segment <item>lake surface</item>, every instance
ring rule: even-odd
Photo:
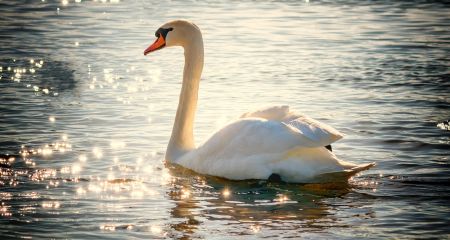
[[[288,238],[320,239],[403,238],[450,238],[450,125],[450,5],[425,1],[270,1],[48,1],[0,1],[0,232],[1,238],[158,239],[231,239]],[[183,49],[171,48],[143,56],[144,49],[153,42],[155,29],[167,21],[180,18],[192,20],[202,29],[205,47],[205,65],[202,78],[195,129],[196,140],[199,144],[217,128],[243,113],[261,106],[283,104],[333,126],[347,136],[333,145],[334,152],[342,159],[359,164],[375,162],[377,166],[353,178],[346,185],[268,183],[264,181],[230,181],[200,175],[164,164],[164,156],[178,103],[183,63]]]

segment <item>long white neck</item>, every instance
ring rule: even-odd
[[[184,47],[185,63],[184,67],[182,87],[179,99],[178,109],[177,110],[171,137],[167,149],[165,157],[167,161],[174,161],[187,152],[195,148],[195,145],[193,133],[193,128],[198,96],[199,84],[204,62],[204,53],[202,37],[200,33],[198,36],[192,38]]]

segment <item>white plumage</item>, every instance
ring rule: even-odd
[[[276,106],[245,114],[239,119],[227,125],[212,135],[204,144],[182,156],[173,162],[200,173],[222,177],[235,180],[254,179],[266,179],[273,174],[278,174],[285,182],[319,182],[342,181],[362,170],[370,168],[373,164],[361,165],[356,165],[339,160],[335,155],[324,147],[341,138],[342,134],[333,128],[308,117],[290,112],[287,106]]]
[[[270,107],[243,114],[240,118],[214,133],[210,138],[197,148],[195,148],[193,136],[193,124],[197,101],[198,88],[203,65],[203,42],[201,32],[197,26],[187,21],[177,20],[165,24],[157,31],[158,39],[145,52],[145,54],[159,49],[165,46],[182,46],[185,50],[185,64],[181,94],[171,138],[166,153],[166,160],[201,173],[234,180],[255,179],[267,179],[273,174],[278,174],[283,181],[305,183],[346,181],[351,176],[374,165],[373,163],[358,165],[340,160],[330,151],[324,147],[344,137],[341,133],[332,127],[301,114],[291,112],[288,106],[280,106]]]

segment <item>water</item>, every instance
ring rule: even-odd
[[[319,2],[281,1],[265,2],[243,1],[228,2],[166,1],[0,1],[0,93],[0,197],[0,234],[3,238],[151,238],[213,239],[300,238],[449,238],[450,213],[449,129],[450,89],[449,73],[450,60],[449,5],[424,1],[405,2],[363,1]],[[154,39],[154,31],[165,21],[182,18],[193,20],[204,31],[205,59],[195,131],[198,143],[223,124],[244,112],[264,105],[284,104],[338,128],[346,137],[332,146],[339,158],[356,163],[376,162],[378,166],[350,180],[348,185],[283,184],[260,181],[234,182],[200,175],[165,165],[163,160],[176,109],[181,79],[183,59],[181,49],[165,49],[144,58],[143,51]]]

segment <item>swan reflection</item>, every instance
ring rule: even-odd
[[[220,178],[208,176],[202,176],[179,166],[169,165],[170,173],[173,177],[173,181],[166,195],[175,205],[170,212],[171,218],[178,221],[167,225],[169,236],[180,238],[199,238],[206,227],[210,231],[216,231],[210,228],[217,226],[217,231],[226,232],[238,235],[263,235],[271,231],[280,230],[296,230],[290,233],[295,235],[307,231],[320,231],[338,224],[331,224],[339,221],[335,213],[335,206],[329,203],[328,199],[340,198],[352,192],[352,185],[347,183],[331,184],[291,184],[256,180],[244,181],[232,181]],[[353,207],[358,208],[361,203],[355,203]],[[363,216],[370,216],[370,210]]]

